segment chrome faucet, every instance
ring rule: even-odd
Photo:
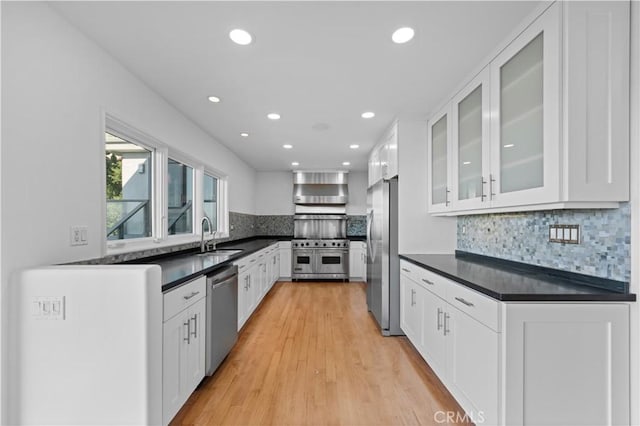
[[[211,222],[207,216],[202,217],[201,226],[201,246],[200,244],[201,253],[203,253],[207,250],[205,250],[204,232],[204,228],[205,222],[208,226],[208,230],[210,235],[213,235]],[[215,240],[214,241],[214,251],[215,249]],[[215,238],[215,234],[214,237]]]

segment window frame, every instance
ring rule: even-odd
[[[204,175],[206,174],[217,179],[217,238],[225,238],[229,236],[228,187],[228,175],[176,149],[110,114],[105,113],[101,134],[100,154],[101,162],[102,215],[101,219],[103,248],[103,256],[190,243],[199,241],[202,230],[201,224],[204,213]],[[150,151],[152,160],[150,213],[151,219],[151,237],[116,240],[107,240],[106,217],[107,202],[106,195],[105,133],[110,133],[120,138]],[[168,224],[168,166],[169,158],[193,168],[193,206],[192,210],[193,228],[191,233],[169,235]]]

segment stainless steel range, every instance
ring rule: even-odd
[[[349,240],[345,239],[293,239],[292,244],[292,279],[334,279],[347,280],[349,268]]]

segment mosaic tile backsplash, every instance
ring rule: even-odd
[[[291,215],[262,215],[260,216],[256,216],[257,228],[257,235],[270,236],[288,236],[294,234],[294,217]]]
[[[515,261],[626,282],[630,282],[630,246],[631,224],[629,203],[623,203],[619,209],[577,210],[561,210],[519,213],[460,216],[457,220],[457,246],[458,250]],[[580,224],[580,244],[549,243],[548,238],[550,224]]]
[[[229,212],[230,234],[229,238],[219,239],[219,243],[258,236],[293,236],[294,230],[293,215],[265,215],[259,216],[234,212]],[[124,262],[147,257],[167,254],[199,247],[200,242],[196,242],[156,248],[108,256],[76,262],[71,264],[108,264]],[[364,236],[366,231],[366,216],[347,216],[347,236]]]

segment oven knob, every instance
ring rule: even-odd
[[[306,244],[307,247],[309,244],[308,242],[304,244]]]
[[[335,246],[335,242],[332,242],[332,246]]]
[[[317,242],[316,241],[315,246],[318,246],[320,244]]]
[[[327,243],[323,243],[323,246],[326,247],[327,245]]]

